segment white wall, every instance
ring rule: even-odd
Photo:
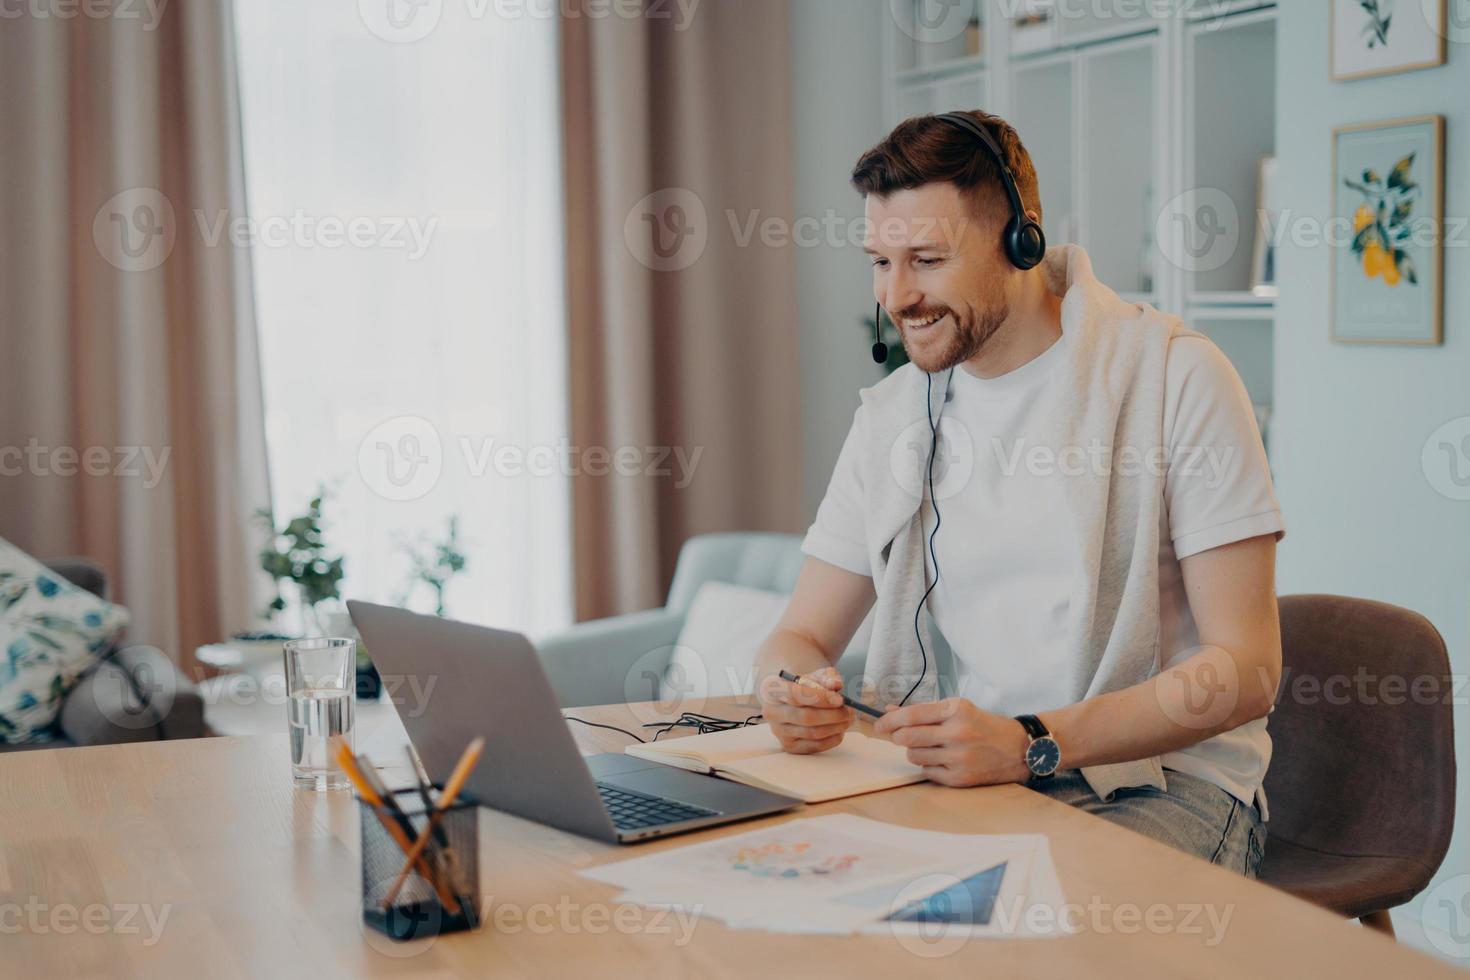
[[[840,216],[844,227],[839,239],[846,240],[846,222],[862,217],[862,200],[848,185],[848,176],[859,155],[884,136],[880,47],[887,0],[792,0],[791,9],[795,140],[795,216],[826,222],[828,216]],[[858,391],[882,377],[870,356],[871,338],[863,335],[859,321],[872,313],[871,272],[860,245],[830,245],[824,232],[822,245],[797,248],[804,468],[804,501],[808,517],[815,514],[858,402]]]
[[[1470,282],[1470,247],[1446,249],[1445,345],[1426,348],[1340,345],[1328,339],[1329,248],[1287,245],[1279,252],[1281,290],[1275,332],[1275,414],[1272,439],[1278,491],[1288,530],[1279,552],[1280,592],[1325,592],[1368,597],[1408,607],[1426,615],[1445,636],[1456,673],[1470,672],[1470,502],[1449,500],[1434,490],[1421,465],[1421,449],[1432,432],[1447,420],[1470,415]],[[1321,221],[1331,215],[1331,129],[1346,123],[1437,113],[1447,116],[1447,216],[1465,215],[1470,207],[1470,49],[1452,43],[1447,66],[1373,79],[1333,84],[1328,67],[1328,4],[1290,2],[1279,7],[1277,146],[1282,207]],[[1470,797],[1464,790],[1470,779],[1470,713],[1462,703],[1456,710],[1461,780],[1459,830],[1439,879],[1470,873]],[[1417,916],[1417,903],[1395,917],[1403,934]],[[1408,799],[1373,804],[1413,806]]]

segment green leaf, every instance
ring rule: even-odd
[[[1375,169],[1370,168],[1363,170],[1362,179],[1366,184],[1376,184],[1380,183],[1382,179]]]
[[[61,651],[62,647],[59,643],[47,634],[34,630],[27,629],[27,634],[33,641],[41,645],[49,647],[53,650]]]
[[[1389,175],[1387,185],[1389,189],[1402,188],[1410,188],[1415,186],[1410,179],[1410,173],[1416,154],[1412,152],[1396,163]]]
[[[1396,250],[1393,254],[1400,275],[1411,284],[1418,285],[1416,269],[1411,257],[1405,252],[1401,250]]]

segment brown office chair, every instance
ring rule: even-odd
[[[1454,822],[1455,772],[1450,666],[1444,641],[1433,625],[1419,614],[1380,602],[1326,595],[1296,595],[1279,599],[1283,654],[1283,680],[1268,724],[1274,751],[1265,781],[1270,817],[1260,880],[1393,935],[1388,909],[1407,902],[1426,887],[1446,854]]]

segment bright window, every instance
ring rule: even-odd
[[[327,538],[346,558],[344,596],[397,603],[411,575],[402,544],[442,536],[450,515],[458,515],[468,566],[446,592],[449,616],[540,634],[571,622],[569,486],[554,450],[567,442],[556,25],[546,16],[497,17],[495,4],[303,3],[299,0],[241,0],[236,9],[249,216],[227,215],[223,233],[251,242],[272,484],[278,522],[302,511],[320,483],[328,486]],[[432,594],[421,587],[409,604],[432,611]],[[202,215],[201,232],[219,231],[219,216]]]

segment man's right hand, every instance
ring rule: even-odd
[[[812,754],[828,750],[840,744],[844,733],[854,724],[855,712],[843,704],[839,693],[843,687],[842,677],[834,667],[827,667],[806,675],[820,687],[786,681],[774,675],[768,676],[762,684],[761,697],[764,717],[779,741],[784,751],[795,754]]]

